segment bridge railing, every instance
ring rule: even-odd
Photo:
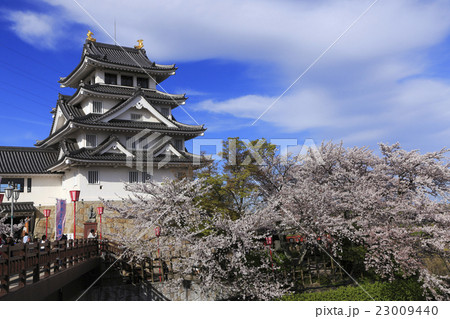
[[[35,283],[42,279],[47,277],[60,271],[74,266],[83,261],[100,255],[101,248],[98,241],[94,239],[77,239],[79,240],[58,241],[41,243],[39,242],[23,244],[7,245],[0,247],[0,297],[8,293],[13,290],[20,289],[31,283]]]

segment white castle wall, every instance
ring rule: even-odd
[[[24,192],[20,193],[19,197],[18,202],[34,202],[34,206],[44,205],[48,205],[55,204],[57,198],[61,198],[61,191],[62,175],[29,175],[16,175],[12,176],[3,175],[4,178],[10,177],[17,178],[24,178]],[[31,192],[28,192],[28,178],[31,178]],[[5,197],[4,201],[9,202]]]
[[[124,190],[124,182],[129,182],[129,172],[137,170],[135,168],[117,167],[99,167],[93,166],[88,168],[76,168],[66,172],[65,177],[62,183],[62,188],[63,198],[70,200],[69,191],[75,189],[81,191],[80,196],[80,200],[89,201],[95,201],[101,198],[108,200],[117,200],[130,194]],[[165,168],[153,171],[153,182],[162,182],[165,176],[174,180],[177,170]],[[99,171],[99,184],[88,184],[88,171]],[[141,174],[139,174],[139,180],[141,180]],[[185,169],[180,169],[180,171],[185,171]]]

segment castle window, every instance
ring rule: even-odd
[[[117,76],[116,74],[106,73],[105,74],[105,84],[108,84],[117,85]]]
[[[133,78],[132,76],[128,76],[122,75],[121,78],[121,85],[124,86],[133,86]]]
[[[183,141],[180,139],[175,139],[175,148],[178,150],[182,150],[183,145]]]
[[[161,110],[161,114],[167,117],[171,114],[170,113],[169,108],[165,107],[162,107]]]
[[[95,135],[91,135],[87,134],[86,137],[86,147],[96,147],[97,145],[97,136]]]
[[[141,121],[142,119],[142,114],[136,113],[131,113],[131,120],[136,121]]]
[[[149,86],[148,82],[148,78],[142,78],[138,77],[137,80],[137,86],[140,86],[142,88],[148,88]]]
[[[27,178],[27,192],[30,193],[32,188],[32,180],[31,178]]]
[[[100,101],[93,101],[93,113],[98,114],[102,114],[103,112],[102,102]]]
[[[9,183],[10,183],[15,186],[15,188],[19,189],[20,192],[24,192],[24,178],[9,178],[5,177],[0,180],[1,181],[0,188],[0,193],[4,193],[6,188],[7,188]]]
[[[138,183],[138,178],[139,176],[138,171],[130,171],[129,174],[129,183]]]
[[[88,183],[91,184],[98,184],[99,182],[99,180],[98,171],[88,171]]]

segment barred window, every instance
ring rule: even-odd
[[[178,150],[182,150],[183,142],[181,139],[175,139],[175,148]]]
[[[138,181],[138,171],[130,171],[129,174],[129,183],[138,183],[139,179]]]
[[[88,183],[91,184],[98,184],[99,182],[99,180],[98,171],[88,171]]]
[[[170,113],[169,108],[165,107],[162,107],[161,110],[161,114],[167,117],[171,114]]]
[[[86,147],[96,147],[97,145],[97,136],[95,135],[91,135],[87,134],[86,137]]]
[[[131,113],[131,120],[138,121],[142,120],[142,114],[136,113]]]
[[[152,176],[151,174],[146,172],[142,172],[142,181],[143,183],[150,182],[152,180]]]
[[[100,114],[104,113],[103,112],[102,102],[100,101],[93,101],[93,113]]]

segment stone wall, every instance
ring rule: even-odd
[[[77,234],[76,238],[84,238],[84,223],[88,222],[91,209],[93,209],[96,216],[95,220],[97,224],[98,234],[100,230],[100,219],[97,213],[97,207],[103,206],[101,201],[85,201],[83,202],[79,201],[76,206],[76,228]],[[51,213],[48,219],[48,238],[52,241],[55,237],[56,209],[56,205],[49,206],[44,206],[36,207],[37,209],[34,232],[34,236],[39,238],[44,234],[45,234],[46,220],[43,213],[44,209],[50,209]],[[112,217],[117,217],[117,214],[105,208],[104,213],[102,216],[102,233],[114,233],[113,224],[120,227],[126,227],[126,221]],[[73,234],[73,202],[66,202],[66,216],[65,221],[64,234]]]

